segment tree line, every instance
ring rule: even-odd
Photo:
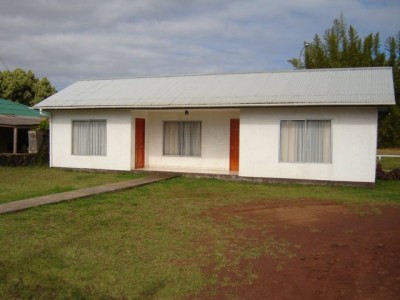
[[[50,82],[46,77],[40,78],[36,77],[34,73],[31,70],[27,71],[18,68],[12,71],[7,70],[0,72],[0,98],[1,98],[17,102],[25,105],[32,106],[38,103],[44,99],[56,93],[56,89],[52,86]]]
[[[303,53],[305,57],[293,58],[288,60],[294,68],[299,69],[305,68],[310,69],[324,68],[377,67],[392,66],[395,92],[396,105],[389,108],[388,112],[379,114],[378,147],[400,147],[400,30],[396,35],[388,37],[382,46],[379,33],[371,33],[361,39],[356,29],[352,26],[347,24],[343,15],[339,18],[334,20],[332,27],[326,29],[322,37],[315,33],[313,41],[304,45]]]

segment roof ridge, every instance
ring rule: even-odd
[[[219,73],[208,73],[186,74],[178,74],[170,75],[166,74],[154,75],[132,76],[120,77],[83,79],[77,81],[75,82],[90,81],[106,81],[121,80],[144,79],[165,78],[188,77],[213,76],[220,76],[239,75],[262,74],[290,73],[313,72],[321,72],[354,71],[368,70],[379,69],[391,69],[391,67],[352,67],[350,68],[326,68],[304,69],[283,70],[261,71],[245,71],[241,72]]]

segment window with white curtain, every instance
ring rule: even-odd
[[[332,163],[331,128],[331,120],[282,120],[280,124],[280,161],[283,162],[308,163]]]
[[[201,156],[201,121],[164,121],[163,128],[163,154],[166,155],[189,156]]]
[[[77,121],[72,121],[72,155],[77,155],[106,156],[106,144],[107,140],[106,125],[106,120],[81,120]]]

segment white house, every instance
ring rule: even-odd
[[[391,68],[357,68],[353,69],[322,69],[276,72],[210,75],[177,76],[146,78],[78,81],[35,106],[50,112],[50,163],[52,167],[120,170],[144,169],[149,170],[216,174],[234,174],[240,177],[345,182],[368,184],[374,183],[377,141],[377,120],[379,108],[395,104],[392,72]]]

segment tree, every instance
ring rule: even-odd
[[[378,144],[384,147],[400,147],[400,30],[395,37],[389,37],[386,42],[386,50],[389,54],[386,60],[386,65],[392,67],[393,69],[394,86],[395,92],[396,106],[390,108],[389,113],[380,117],[380,123],[378,140]]]
[[[0,72],[0,98],[6,99],[21,103],[26,105],[31,106],[52,95],[56,93],[56,89],[52,86],[49,80],[45,77],[41,79],[37,78],[31,70],[27,71],[28,72],[18,68],[13,71],[6,71]]]
[[[297,58],[293,58],[287,61],[296,69],[309,68],[309,69],[324,68],[372,67],[387,66],[392,67],[394,80],[395,92],[396,106],[390,108],[388,113],[379,115],[379,124],[378,145],[381,147],[400,147],[400,31],[394,36],[387,38],[384,49],[381,46],[379,33],[367,35],[364,39],[360,38],[356,29],[352,26],[348,26],[343,15],[339,18],[334,20],[332,27],[326,30],[322,38],[317,34],[315,35],[312,43],[308,43],[304,50],[304,64],[301,57]]]

